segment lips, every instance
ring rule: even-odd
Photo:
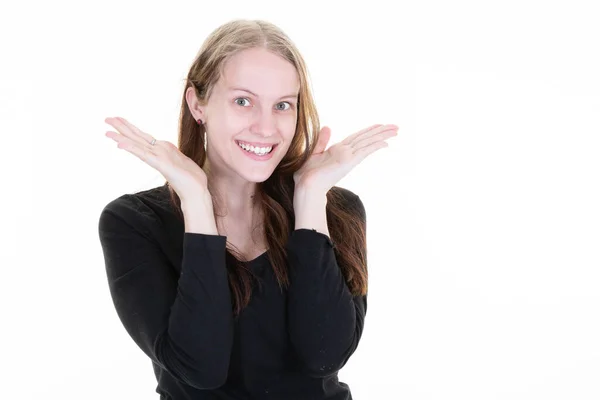
[[[237,145],[241,144],[250,145],[256,147],[273,147],[277,146],[277,143],[269,143],[265,144],[253,142],[249,142],[236,140]]]
[[[239,144],[235,144],[243,154],[253,160],[258,161],[266,161],[270,160],[273,156],[275,152],[276,144],[272,146],[272,148],[270,152],[262,155],[257,154],[252,151],[248,151],[243,149]]]
[[[275,144],[257,145],[252,145],[252,146],[260,148],[266,148],[271,147],[271,151],[268,153],[265,154],[270,154],[274,153],[276,148],[278,145],[276,142]],[[237,141],[235,141],[238,147],[242,150],[249,153],[256,154],[251,151],[247,151],[242,148],[240,144],[248,145],[248,142],[242,142],[235,140]]]

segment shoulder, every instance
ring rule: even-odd
[[[165,185],[133,193],[122,194],[118,197],[111,200],[104,206],[100,214],[100,228],[107,225],[109,222],[114,221],[120,224],[124,223],[139,231],[148,231],[153,229],[161,220],[160,216],[169,211],[170,204],[168,187]]]

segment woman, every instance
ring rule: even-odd
[[[236,20],[219,27],[206,39],[188,74],[181,107],[178,146],[156,139],[120,117],[105,119],[116,130],[105,133],[120,147],[141,159],[166,177],[165,185],[112,200],[100,214],[99,229],[110,290],[119,317],[133,340],[152,361],[161,399],[351,399],[349,387],[336,376],[356,349],[362,333],[367,304],[366,225],[365,209],[358,195],[334,185],[368,155],[388,144],[384,141],[398,133],[396,125],[375,125],[354,134],[325,151],[330,135],[329,128],[321,128],[309,86],[306,66],[296,47],[278,27],[263,21]]]

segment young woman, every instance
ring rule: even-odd
[[[321,127],[310,90],[306,66],[296,47],[278,27],[264,21],[234,20],[218,28],[206,39],[188,74],[181,107],[178,146],[152,137],[121,117],[105,119],[116,130],[105,133],[123,148],[160,172],[167,179],[163,186],[115,198],[103,209],[99,221],[99,232],[111,295],[119,317],[130,336],[152,361],[161,399],[351,399],[350,388],[336,377],[360,343],[367,306],[366,215],[359,196],[335,184],[370,154],[388,145],[386,140],[398,134],[396,125],[374,125],[351,135],[325,151],[331,132]]]

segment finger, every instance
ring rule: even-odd
[[[351,135],[344,139],[341,143],[347,145],[345,144],[350,144],[355,138],[363,134],[364,133],[382,126],[382,124],[376,124],[369,127],[363,129]]]
[[[362,141],[370,137],[389,131],[397,131],[398,127],[392,124],[385,125],[381,125],[378,127],[364,132],[360,135],[354,137],[354,139],[350,141],[349,145],[354,148]]]
[[[331,129],[328,127],[323,127],[321,130],[319,135],[317,144],[314,151],[314,154],[322,153],[325,149],[330,139],[331,135]]]
[[[115,129],[116,129],[120,137],[127,138],[132,141],[139,144],[140,146],[144,146],[144,141],[140,136],[136,134],[125,124],[117,118],[105,118],[105,122],[111,125]],[[117,139],[115,136],[113,139]],[[147,141],[145,144],[148,144]]]
[[[114,134],[115,138],[112,138],[119,142],[118,143],[117,147],[125,150],[129,152],[137,157],[149,165],[154,167],[156,156],[156,154],[154,154],[152,146],[141,146],[136,142],[128,138],[121,135],[117,135],[116,133],[112,132],[107,132],[107,137],[109,133]]]
[[[366,136],[358,140],[351,146],[353,149],[355,151],[379,141],[383,141],[397,135],[397,129],[389,129],[373,134],[369,136]]]
[[[105,119],[105,122],[111,125],[116,129],[124,136],[141,145],[149,145],[152,140],[151,136],[141,131],[137,128],[124,119],[119,117],[109,118]]]
[[[134,125],[125,119],[120,117],[117,117],[118,121],[119,120],[135,133],[144,139],[147,143],[151,143],[154,138],[149,134],[142,131]]]
[[[144,148],[155,151],[156,147],[143,142],[144,141],[137,140],[133,140],[126,136],[117,132],[111,131],[107,131],[104,135],[112,139],[118,143],[135,143],[138,147],[143,148]]]
[[[361,162],[369,155],[382,148],[388,147],[388,143],[384,141],[379,141],[367,146],[362,148],[354,152],[354,154],[356,157],[356,164],[360,163]]]

